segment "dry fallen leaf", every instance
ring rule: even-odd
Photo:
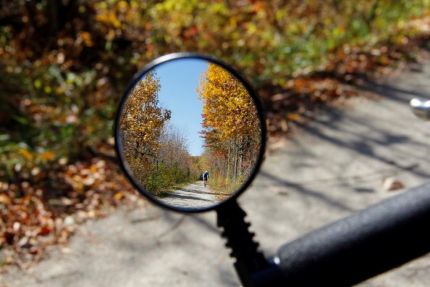
[[[386,178],[383,183],[383,189],[386,191],[395,191],[401,189],[402,189],[405,187],[403,183],[399,180],[393,177],[388,177],[390,178]]]
[[[124,198],[124,194],[120,191],[121,192],[117,192],[114,196],[114,199],[118,201],[119,201]]]
[[[7,205],[11,204],[11,199],[5,194],[0,194],[0,204],[4,204]]]

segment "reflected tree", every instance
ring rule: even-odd
[[[260,126],[256,108],[248,92],[241,82],[236,79],[233,75],[221,67],[215,64],[209,64],[207,71],[203,74],[198,92],[203,102],[203,126],[202,135],[205,141],[206,151],[205,155],[210,158],[212,174],[216,178],[220,186],[226,185],[231,187],[241,183],[250,173],[255,163],[260,144]]]
[[[121,136],[124,155],[130,168],[136,177],[143,183],[145,178],[150,174],[156,161],[160,148],[160,144],[159,140],[162,134],[165,125],[171,116],[171,111],[159,107],[158,96],[160,88],[160,82],[154,73],[149,73],[140,81],[139,81],[132,91],[125,104],[124,110],[120,122]]]

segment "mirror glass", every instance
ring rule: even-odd
[[[220,65],[197,58],[180,58],[159,64],[140,76],[124,100],[121,106],[116,140],[126,171],[143,193],[173,208],[200,209],[214,206],[227,199],[237,192],[253,171],[259,157],[261,145],[261,120],[252,97],[241,81]]]

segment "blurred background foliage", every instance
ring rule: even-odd
[[[275,1],[240,0],[209,1],[187,0],[141,1],[87,0],[46,0],[32,1],[0,1],[0,177],[7,181],[32,178],[45,168],[65,164],[112,145],[112,126],[117,103],[127,83],[135,73],[154,57],[170,52],[191,51],[214,55],[240,69],[262,93],[271,96],[275,90],[287,88],[289,79],[323,69],[339,51],[347,51],[351,46],[366,50],[381,42],[395,45],[414,33],[414,28],[408,25],[409,20],[425,15],[429,12],[430,0],[337,0],[325,1],[309,0]]]
[[[113,125],[117,104],[128,82],[134,74],[153,58],[170,52],[189,51],[213,55],[231,64],[245,74],[259,92],[266,107],[270,134],[287,132],[290,121],[297,121],[316,104],[355,94],[342,86],[356,76],[366,74],[408,55],[416,42],[428,43],[430,32],[430,0],[271,0],[215,0],[209,1],[187,0],[13,0],[0,0],[0,265],[17,264],[42,257],[44,248],[51,244],[65,243],[81,221],[103,215],[103,209],[125,203],[143,204],[112,161],[106,160],[113,151]],[[196,162],[200,171],[205,162]]]

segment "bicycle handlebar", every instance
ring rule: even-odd
[[[349,286],[360,282],[410,261],[430,251],[430,233],[428,229],[430,225],[430,183],[428,183],[381,202],[350,216],[309,233],[281,247],[278,254],[282,276],[282,280],[286,286]]]

